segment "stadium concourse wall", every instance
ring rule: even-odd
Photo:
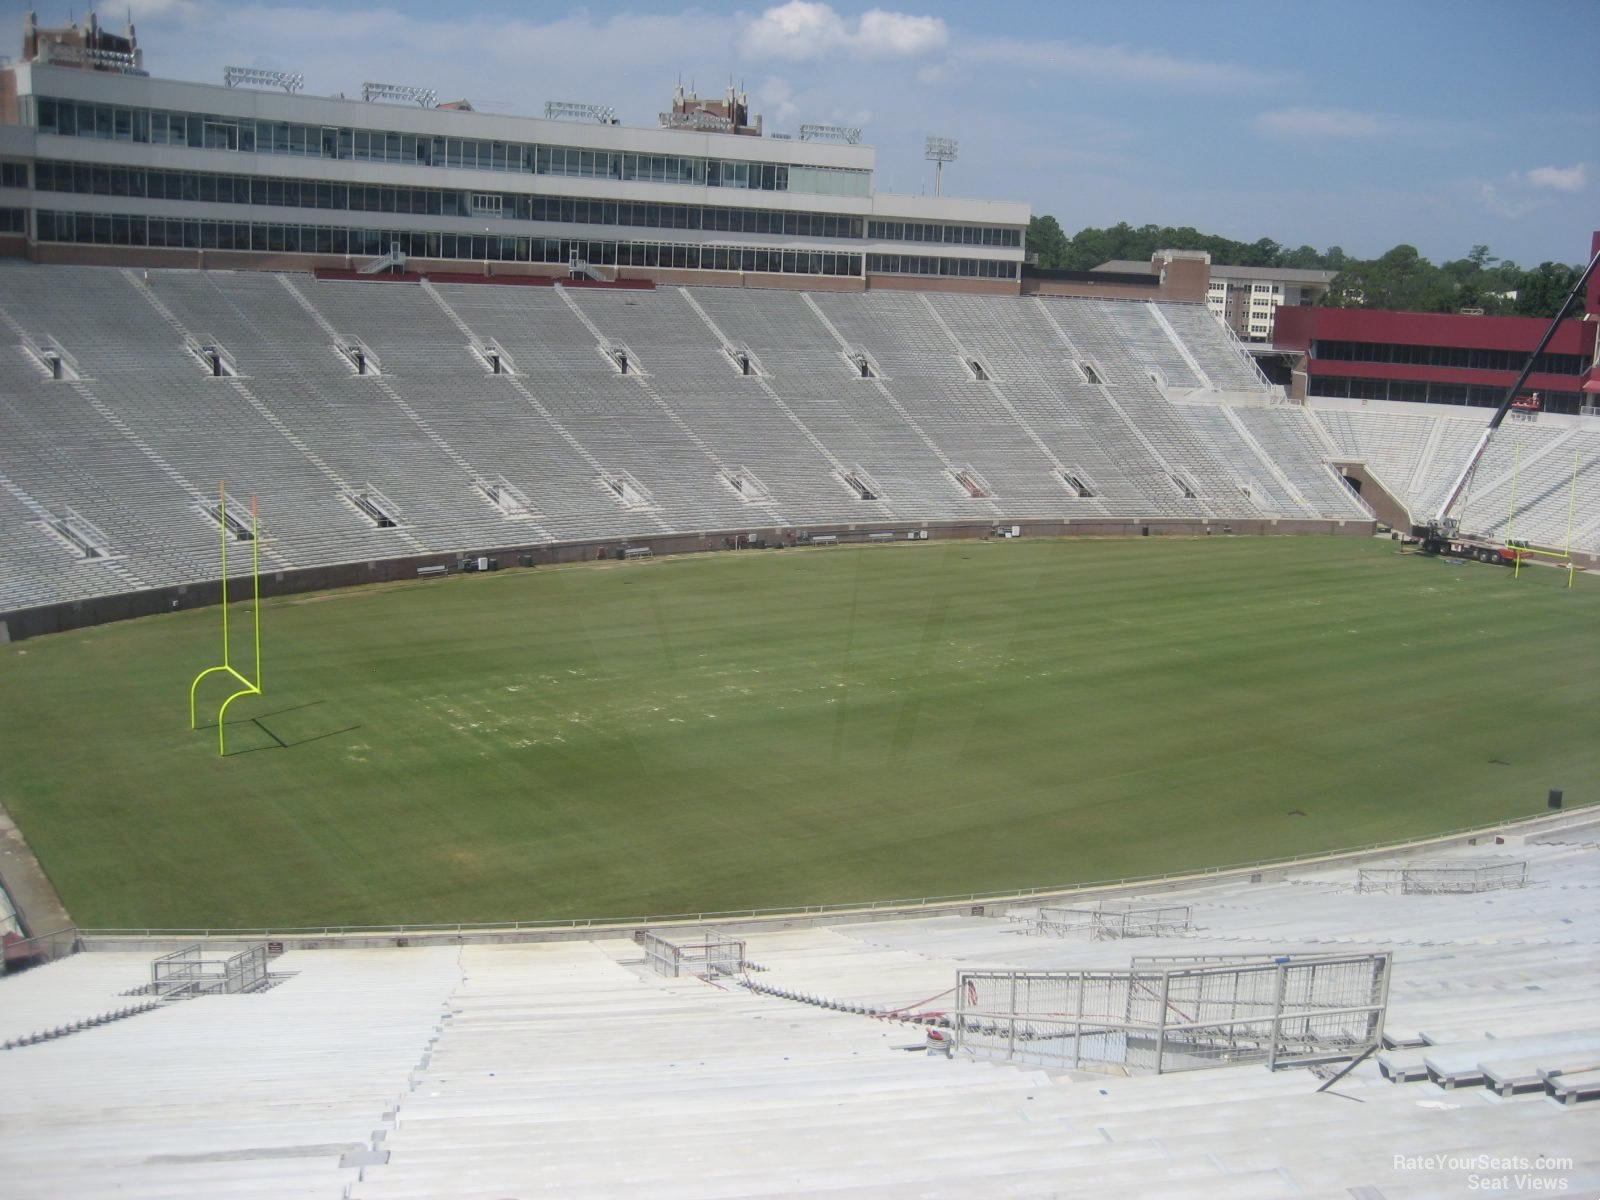
[[[463,559],[492,558],[503,568],[562,564],[623,558],[625,550],[647,548],[651,557],[729,550],[734,539],[758,542],[769,548],[807,544],[813,538],[828,536],[843,544],[888,540],[874,535],[894,534],[894,541],[910,540],[912,534],[932,540],[988,538],[1001,528],[1016,528],[1029,537],[1079,538],[1316,535],[1368,537],[1376,531],[1375,521],[1323,519],[1276,519],[1216,520],[1171,518],[960,523],[888,523],[839,526],[743,528],[657,536],[473,548],[297,569],[263,571],[259,581],[264,596],[296,594],[418,578],[422,568],[453,570]],[[0,612],[0,643],[219,603],[221,580],[209,580]]]
[[[631,936],[639,942],[648,930],[715,927],[718,933],[733,934],[833,924],[904,920],[950,915],[1003,918],[1011,908],[1069,900],[1078,903],[1116,898],[1151,897],[1201,884],[1282,882],[1301,871],[1348,867],[1408,854],[1491,845],[1515,847],[1568,825],[1592,823],[1595,806],[1582,805],[1557,813],[1546,812],[1402,840],[1308,852],[1295,856],[1144,876],[951,895],[732,911],[427,925],[216,928],[67,928],[38,940],[40,952],[60,957],[84,951],[160,953],[202,942],[219,949],[268,942],[270,954],[297,950],[419,947],[468,943],[497,944],[583,940],[609,936]]]

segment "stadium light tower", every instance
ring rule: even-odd
[[[930,136],[926,139],[925,158],[936,163],[935,186],[935,196],[942,195],[942,168],[945,163],[955,161],[958,156],[958,140],[953,138]]]
[[[406,85],[376,82],[363,82],[363,102],[384,101],[406,103],[415,103],[424,108],[432,107],[436,101],[436,94],[434,90],[412,85]]]
[[[550,100],[545,103],[545,119],[560,120],[593,121],[602,124],[617,124],[615,112],[613,106]]]
[[[280,87],[292,94],[302,89],[304,83],[303,74],[296,72],[288,72],[230,65],[224,67],[224,83],[227,88],[246,87]]]
[[[806,123],[800,126],[800,141],[819,140],[841,141],[850,144],[856,144],[860,142],[862,131],[861,127],[847,127],[829,124]]]

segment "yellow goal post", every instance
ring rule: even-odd
[[[225,716],[233,702],[245,696],[262,694],[262,670],[259,557],[260,531],[257,499],[252,495],[250,537],[252,545],[251,577],[254,660],[254,678],[249,678],[232,664],[229,622],[229,601],[228,544],[230,534],[226,487],[224,482],[219,485],[218,523],[221,531],[221,567],[222,663],[202,670],[192,681],[189,700],[191,731],[197,728],[197,694],[200,683],[209,675],[222,673],[232,677],[232,682],[241,686],[222,701],[217,718],[219,755],[226,755]]]

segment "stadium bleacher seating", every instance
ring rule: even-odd
[[[1049,1196],[1090,1188],[1096,1196],[1417,1197],[1467,1194],[1468,1167],[1407,1165],[1414,1155],[1545,1157],[1525,1170],[1574,1195],[1600,1185],[1592,1072],[1596,1033],[1589,982],[1600,960],[1592,817],[1551,817],[1517,851],[1529,861],[1529,887],[1474,896],[1358,893],[1356,862],[1330,861],[1291,868],[1255,883],[1246,875],[1168,885],[1159,900],[1192,908],[1193,932],[1129,943],[1030,937],[1005,912],[741,928],[758,993],[735,977],[667,979],[648,970],[642,948],[622,931],[548,942],[290,950],[272,964],[280,985],[260,994],[203,997],[0,1054],[0,1167],[12,1196],[348,1195],[356,1200],[448,1196]],[[926,1029],[907,1021],[847,1012],[852,1005],[906,1017],[950,1011],[957,968],[1124,968],[1133,954],[1311,954],[1330,949],[1393,952],[1385,1047],[1323,1093],[1315,1073],[1244,1065],[1158,1076],[1044,1069],[925,1053]],[[0,982],[0,1035],[101,1011],[148,978],[151,954],[122,951],[104,946]],[[1492,856],[1489,845],[1451,853]]]
[[[1487,450],[1459,514],[1464,529],[1496,537],[1514,537],[1559,550],[1566,545],[1570,526],[1573,549],[1594,551],[1600,544],[1600,432],[1582,427],[1528,424],[1508,421]],[[1438,416],[1318,405],[1309,412],[1326,431],[1340,459],[1361,460],[1419,522],[1432,517],[1488,419],[1481,408],[1441,412]],[[1244,420],[1266,420],[1266,414],[1252,414]]]
[[[1225,326],[1197,305],[884,292],[854,294],[673,287],[650,291],[319,281],[304,275],[41,266],[8,261],[0,278],[0,611],[215,578],[218,481],[263,505],[262,566],[277,570],[506,547],[676,534],[915,522],[1182,518],[1368,520],[1372,514],[1328,466],[1336,458],[1362,461],[1415,514],[1436,504],[1481,427],[1479,413],[1415,414],[1283,405]],[[1516,536],[1558,544],[1572,524],[1579,549],[1600,545],[1600,435],[1584,430],[1520,426],[1488,453],[1470,504],[1485,531],[1505,533],[1512,488],[1517,488]],[[64,521],[104,535],[92,556],[61,535]],[[1573,452],[1580,458],[1576,521],[1567,520]],[[41,356],[60,349],[69,369],[54,379]]]

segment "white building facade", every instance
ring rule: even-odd
[[[1310,307],[1324,294],[1338,272],[1309,269],[1248,267],[1213,264],[1207,296],[1207,306],[1235,331],[1242,340],[1262,343],[1271,341],[1276,310],[1281,305]]]
[[[155,79],[136,73],[34,61],[0,69],[0,236],[9,251],[47,260],[216,266],[351,267],[398,248],[433,269],[564,275],[575,258],[615,278],[806,287],[916,286],[1017,292],[1029,213],[1026,204],[874,193],[875,150],[865,145],[544,119]]]

